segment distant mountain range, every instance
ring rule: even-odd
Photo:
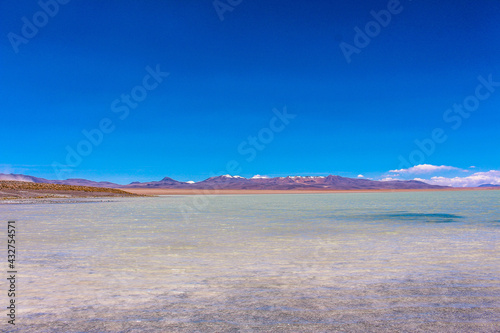
[[[483,184],[478,187],[500,187],[500,185],[487,184]]]
[[[379,189],[432,189],[447,188],[442,186],[432,185],[419,181],[412,180],[406,181],[377,181],[365,179],[341,177],[333,175],[317,177],[308,176],[282,177],[267,178],[258,176],[247,178],[236,176],[227,175],[212,177],[199,182],[182,182],[166,177],[159,181],[143,182],[133,182],[127,185],[122,185],[109,182],[97,182],[84,179],[50,180],[27,175],[15,174],[0,174],[0,180],[12,180],[39,183],[59,184],[127,189],[128,188],[181,189],[235,189],[258,190],[282,190],[315,189],[350,190]]]
[[[121,185],[109,182],[97,182],[84,179],[77,179],[55,180],[49,180],[32,176],[19,174],[6,174],[0,173],[0,180],[21,181],[37,183],[60,184],[64,185],[85,186],[95,187],[118,188],[124,185]]]

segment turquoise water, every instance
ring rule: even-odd
[[[211,196],[195,199],[197,209],[186,215],[182,207],[193,207],[193,197],[181,196],[118,199],[110,202],[88,202],[56,204],[0,205],[0,212],[4,220],[17,220],[19,261],[18,325],[13,329],[3,319],[0,326],[11,332],[293,332],[419,332],[500,332],[500,191],[471,191],[467,192],[427,192]]]

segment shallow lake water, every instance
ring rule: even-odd
[[[208,196],[204,197],[176,196],[113,199],[109,202],[89,202],[85,200],[76,203],[0,205],[0,213],[5,222],[2,234],[6,240],[6,220],[16,220],[18,259],[17,326],[8,325],[4,314],[0,328],[9,332],[367,332],[499,332],[500,325],[500,191],[451,191],[446,192],[362,193]]]

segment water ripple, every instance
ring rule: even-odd
[[[391,220],[410,221],[414,221],[430,223],[446,223],[457,222],[457,220],[465,217],[456,214],[436,213],[393,213],[391,214],[377,214],[370,216],[373,218],[379,220]]]

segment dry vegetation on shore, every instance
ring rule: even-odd
[[[42,183],[38,183],[17,181],[0,181],[0,199],[13,199],[36,198],[73,198],[96,197],[111,197],[134,196],[139,196],[134,194],[117,189],[81,186],[66,185]]]

